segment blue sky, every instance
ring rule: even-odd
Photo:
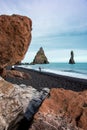
[[[23,61],[26,62],[31,62],[33,59],[36,53],[41,46],[43,47],[47,56],[49,61],[52,62],[68,62],[70,55],[70,51],[72,50],[74,51],[75,59],[76,62],[87,62],[87,0],[0,0],[0,14],[7,14],[11,15],[12,14],[16,14],[25,15],[31,18],[33,23],[32,38],[32,40],[30,46],[26,55]]]

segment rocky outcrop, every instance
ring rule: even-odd
[[[41,47],[37,53],[32,63],[30,64],[48,64],[49,63],[47,57],[45,55],[43,48]]]
[[[67,130],[65,129],[70,130],[87,130],[87,91],[79,92],[75,92],[70,90],[58,89],[54,89],[56,88],[52,89],[51,90],[49,96],[44,101],[39,109],[39,110],[34,117],[34,120],[32,125],[30,129],[28,130]]]
[[[24,16],[16,15],[9,16],[7,15],[1,15],[0,18],[0,71],[2,71],[5,66],[6,68],[6,66],[15,64],[19,62],[23,59],[25,54],[28,49],[29,43],[30,45],[31,38],[32,22],[30,18]]]
[[[17,130],[18,125],[19,127],[20,120],[24,118],[25,116],[26,120],[31,120],[32,117],[37,110],[40,105],[46,96],[48,95],[49,89],[46,89],[46,88],[41,91],[40,92],[30,86],[27,86],[23,84],[19,85],[21,86],[15,85],[10,83],[5,81],[5,80],[0,77],[0,130]]]
[[[69,64],[75,64],[74,57],[74,53],[75,52],[71,51],[71,56],[69,62]]]
[[[6,77],[10,77],[15,78],[16,77],[17,79],[17,76],[20,80],[20,78],[23,79],[31,79],[31,75],[30,77],[29,73],[22,72],[15,70],[6,70]]]

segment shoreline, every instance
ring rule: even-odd
[[[39,71],[41,68],[41,71],[51,73],[55,73],[55,74],[67,76],[72,77],[83,79],[87,79],[87,69],[86,68],[87,64],[86,62],[84,66],[83,62],[81,68],[80,65],[77,63],[75,66],[67,63],[51,63],[49,64],[45,64],[48,66],[44,66],[44,64],[40,64],[32,65],[28,66],[30,65],[27,66],[25,65],[20,65],[17,67],[22,67],[28,69],[33,69]],[[58,68],[54,68],[57,66],[58,66]]]
[[[72,78],[73,76],[73,78],[82,79],[84,80],[85,78],[87,81],[87,75],[83,74],[85,73],[80,73],[77,71],[78,72],[72,71],[68,71],[64,70],[66,71],[60,70],[57,71],[57,72],[54,70],[51,71],[51,70],[47,71],[44,71],[42,72],[46,72],[59,75],[70,77]]]
[[[22,67],[15,67],[15,70],[27,73],[31,76],[31,79],[21,79],[17,77],[11,78],[13,77],[7,77],[6,80],[12,83],[17,84],[26,84],[27,86],[31,86],[37,89],[37,90],[41,90],[42,88],[46,88],[46,87],[51,89],[52,88],[63,88],[67,90],[71,90],[79,92],[80,91],[86,90],[87,88],[87,81],[86,79],[82,79],[73,77],[65,76],[66,75],[61,75],[53,73],[47,72],[40,72],[36,70],[24,68]]]

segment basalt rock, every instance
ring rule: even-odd
[[[31,39],[32,22],[31,19],[25,16],[15,15],[10,16],[6,15],[1,15],[0,18],[0,70],[2,71],[6,66],[13,65],[19,62],[24,58],[25,54],[28,49]]]
[[[30,64],[48,64],[49,63],[47,58],[42,47],[41,47],[37,53],[32,63]]]
[[[33,116],[44,99],[48,94],[49,90],[50,89],[46,89],[46,88],[41,91],[37,91],[37,90],[30,86],[25,86],[27,85],[22,84],[19,86],[15,84],[12,84],[6,81],[0,77],[0,130],[18,130],[18,128],[20,125],[20,121],[25,118],[27,120],[25,121],[30,121]],[[25,127],[24,129],[26,129]],[[22,128],[23,130],[23,127]]]
[[[74,53],[75,52],[71,51],[71,56],[69,62],[69,64],[75,64],[74,57]]]
[[[29,130],[61,130],[87,130],[87,91],[79,92],[75,92],[70,90],[58,89],[53,88],[52,90],[51,88],[50,94],[43,102],[39,110],[34,117],[34,120],[32,124],[30,129]]]

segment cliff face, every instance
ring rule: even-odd
[[[30,43],[31,39],[32,22],[30,18],[24,16],[16,15],[9,16],[7,15],[1,15],[0,18],[0,69],[2,69],[7,66],[10,65],[16,64],[16,63],[21,61],[23,59],[26,52]]]
[[[74,53],[75,52],[71,51],[71,56],[69,62],[69,64],[75,64],[74,57]]]
[[[43,48],[41,47],[37,53],[32,63],[30,64],[48,64],[49,63],[47,57],[45,55]]]

